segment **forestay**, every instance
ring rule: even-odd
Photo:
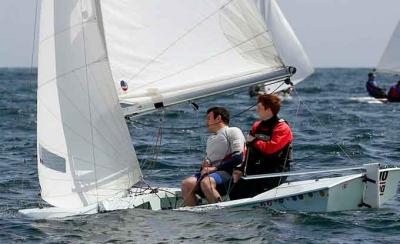
[[[125,105],[134,105],[128,113],[137,113],[152,110],[159,106],[176,104],[183,101],[211,95],[220,92],[270,80],[283,80],[289,75],[277,53],[266,25],[257,7],[253,1],[243,0],[151,0],[141,1],[119,0],[101,0],[103,19],[111,68],[120,100]]]
[[[37,120],[38,170],[42,198],[54,206],[64,208],[75,208],[89,205],[110,197],[129,188],[140,179],[141,173],[131,141],[128,130],[121,111],[109,67],[101,25],[101,14],[98,0],[42,0],[41,15],[39,53]]]
[[[377,67],[379,71],[395,73],[399,74],[400,72],[400,22],[399,22],[396,27],[386,48]]]
[[[255,0],[256,3],[270,31],[270,34],[274,41],[277,52],[285,65],[296,67],[297,71],[291,79],[292,83],[296,84],[305,79],[315,71],[307,55],[304,50],[302,45],[295,34],[289,23],[283,14],[278,4],[275,0]],[[273,91],[285,90],[290,86],[277,84],[266,88],[266,90]]]

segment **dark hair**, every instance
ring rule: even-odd
[[[208,113],[213,112],[214,119],[215,119],[219,116],[221,116],[222,121],[227,125],[229,125],[230,118],[230,114],[228,110],[222,107],[212,107],[207,110],[207,114],[210,114]]]
[[[374,76],[374,73],[370,72],[369,74],[368,72],[368,77],[371,78],[375,77]]]
[[[273,95],[269,94],[264,94],[266,95],[260,95],[257,100],[257,103],[261,103],[266,109],[269,108],[270,108],[273,114],[276,115],[279,113],[281,105],[281,102],[278,96]]]

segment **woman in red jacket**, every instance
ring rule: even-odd
[[[293,136],[290,128],[287,122],[279,118],[278,115],[281,105],[280,99],[274,95],[267,94],[259,96],[257,102],[257,112],[260,119],[254,123],[250,132],[247,138],[247,154],[246,161],[234,172],[233,179],[237,183],[231,193],[231,199],[247,197],[251,197],[273,188],[279,185],[285,181],[286,177],[269,178],[253,180],[239,180],[240,175],[251,175],[283,172],[289,170],[292,157],[292,146]]]
[[[400,102],[400,79],[397,83],[397,84],[392,85],[389,90],[388,95],[388,100],[391,102]]]

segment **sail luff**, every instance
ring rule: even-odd
[[[104,42],[104,36],[101,29],[99,7],[100,2],[95,0],[42,0],[42,7],[39,51],[38,90],[38,169],[39,179],[42,191],[42,198],[54,206],[66,208],[75,208],[89,205],[109,198],[127,189],[141,179],[141,173],[113,83]]]

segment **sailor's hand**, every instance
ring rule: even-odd
[[[248,136],[247,134],[246,142],[252,142],[255,138],[255,137],[249,134]]]
[[[211,166],[210,165],[210,161],[207,159],[202,161],[201,166],[203,168]]]
[[[237,183],[239,181],[242,174],[242,172],[238,170],[235,170],[232,175],[233,183]]]
[[[217,168],[215,167],[204,167],[201,172],[201,176],[202,176],[213,173],[213,172],[217,171]]]

